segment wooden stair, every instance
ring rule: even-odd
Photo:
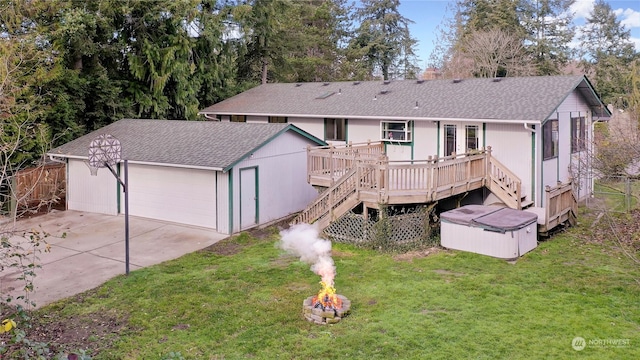
[[[317,222],[320,229],[328,226],[330,222],[338,218],[360,203],[357,192],[357,187],[356,168],[352,168],[333,185],[321,193],[319,197],[298,215],[292,222],[292,224],[303,223],[311,224]]]

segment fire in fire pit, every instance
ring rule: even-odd
[[[350,301],[342,295],[337,295],[334,286],[334,280],[336,273],[335,265],[331,256],[331,241],[319,238],[319,232],[317,226],[301,223],[280,232],[281,238],[279,245],[283,250],[300,257],[301,261],[311,264],[311,270],[322,278],[321,284],[322,288],[319,293],[304,300],[303,305],[303,314],[307,320],[320,324],[331,324],[339,322],[341,318],[350,312]]]
[[[350,312],[351,302],[345,297],[335,293],[335,288],[321,281],[322,288],[317,296],[312,296],[304,300],[303,305],[303,316],[309,321],[318,324],[333,324],[338,322]]]
[[[334,287],[321,281],[322,288],[317,296],[313,297],[312,303],[315,308],[332,309],[338,309],[342,308],[342,300],[336,295]]]

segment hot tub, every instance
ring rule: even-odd
[[[494,206],[474,205],[467,205],[441,214],[441,245],[446,248],[471,252],[504,259],[514,259],[534,249],[537,245],[537,216],[529,212]]]

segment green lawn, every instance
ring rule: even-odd
[[[322,326],[307,322],[301,315],[302,301],[319,290],[318,278],[307,266],[276,248],[277,232],[261,240],[244,234],[229,240],[218,250],[198,252],[164,264],[132,272],[128,277],[121,276],[82,297],[82,301],[64,301],[42,309],[51,321],[66,321],[100,313],[119,318],[126,327],[112,347],[100,352],[94,359],[171,359],[170,352],[179,352],[184,358],[199,359],[295,359],[389,359],[394,357],[408,359],[522,359],[545,358],[640,359],[640,269],[609,242],[597,243],[584,240],[586,229],[577,228],[540,243],[539,247],[514,263],[464,252],[442,251],[408,260],[334,243],[334,259],[337,267],[336,290],[352,300],[352,313],[338,324]],[[578,352],[571,347],[572,339],[578,336],[587,340],[587,348]],[[619,347],[603,342],[627,340]]]

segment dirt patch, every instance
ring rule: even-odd
[[[128,327],[128,319],[123,316],[106,311],[60,319],[54,319],[47,316],[33,316],[31,320],[31,327],[21,327],[22,323],[17,319],[18,328],[24,330],[29,341],[46,344],[52,355],[63,353],[72,353],[79,350],[84,350],[89,356],[94,356],[102,350],[111,346]],[[5,356],[12,359],[12,354],[17,355],[17,351],[24,349],[23,343],[9,345]],[[10,342],[9,334],[0,334],[0,341],[6,345]],[[9,317],[13,314],[7,313],[1,315]],[[8,312],[7,307],[3,309]]]
[[[212,253],[216,255],[227,256],[235,255],[240,252],[243,246],[237,243],[231,241],[231,239],[224,239],[199,251],[205,252]]]
[[[396,255],[392,258],[397,261],[407,261],[411,262],[415,259],[427,257],[428,256],[443,251],[443,249],[436,247],[431,247],[431,248],[420,250],[412,251],[405,253]]]
[[[618,214],[601,212],[594,220],[588,231],[580,236],[587,242],[602,244],[606,242],[613,241],[618,246],[622,246],[627,250],[637,254],[640,250],[640,210],[636,209],[626,214]]]

